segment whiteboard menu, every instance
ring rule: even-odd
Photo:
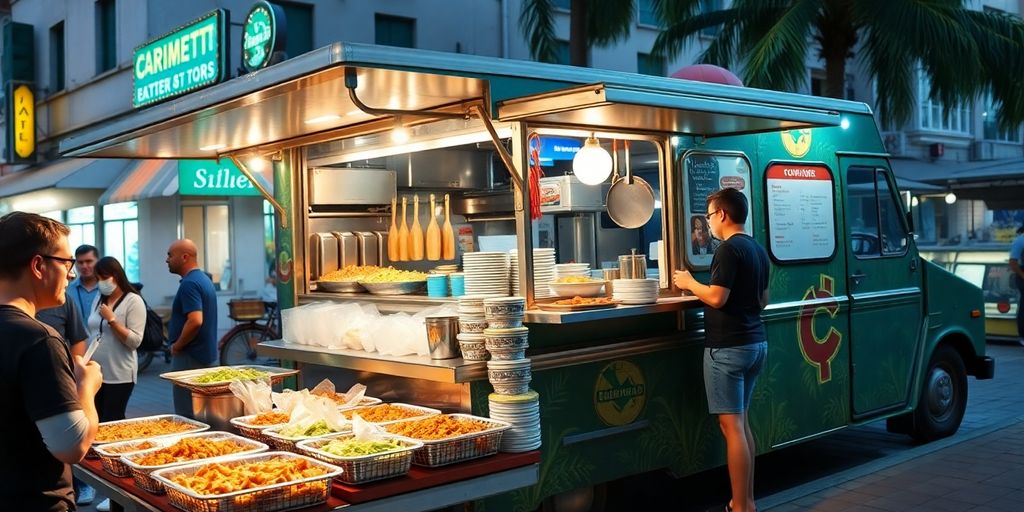
[[[827,259],[833,255],[836,244],[835,235],[834,192],[832,176],[826,167],[818,165],[784,164],[773,164],[766,170],[768,220],[770,248],[774,257],[779,260],[802,260]]]

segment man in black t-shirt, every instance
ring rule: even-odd
[[[746,197],[735,188],[725,188],[709,196],[706,217],[713,235],[723,241],[715,251],[711,266],[711,280],[709,285],[700,284],[688,271],[676,271],[673,282],[678,288],[690,291],[708,306],[705,310],[706,347],[704,357],[704,376],[709,412],[717,415],[727,446],[727,460],[733,499],[725,507],[727,511],[747,512],[756,510],[753,494],[754,461],[756,450],[748,419],[748,410],[756,380],[764,366],[767,353],[767,339],[760,313],[767,304],[769,261],[766,251],[749,235],[742,230],[750,210]]]
[[[97,432],[98,420],[93,399],[103,381],[99,366],[94,362],[84,363],[82,356],[72,356],[68,346],[54,329],[35,318],[37,310],[59,306],[65,299],[65,289],[75,261],[68,244],[66,225],[38,215],[14,212],[0,218],[0,332],[4,341],[0,345],[0,409],[5,412],[6,441],[0,444],[0,501],[21,510],[67,511],[75,509],[69,464],[77,463],[84,457]]]

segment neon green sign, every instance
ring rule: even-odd
[[[220,82],[225,75],[224,55],[227,12],[222,9],[218,9],[176,30],[136,48],[133,55],[133,92],[132,105],[136,108],[162,101]]]
[[[179,194],[184,195],[242,196],[260,196],[259,192],[249,179],[228,159],[219,161],[215,160],[180,160],[178,164]]]

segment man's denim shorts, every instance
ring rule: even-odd
[[[703,367],[709,414],[738,414],[746,411],[749,407],[756,379],[764,367],[767,354],[767,341],[729,348],[705,348]]]

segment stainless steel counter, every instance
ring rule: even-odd
[[[359,302],[375,304],[381,313],[395,313],[399,312],[416,313],[428,307],[450,304],[457,305],[457,297],[429,297],[422,295],[375,295],[367,293],[347,293],[314,292],[306,294],[298,294],[299,305],[318,301]]]

